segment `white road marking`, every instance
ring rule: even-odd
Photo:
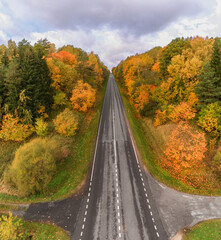
[[[154,227],[156,231],[157,229],[156,225],[155,224]]]
[[[157,237],[159,237],[159,233],[157,232],[156,231]]]

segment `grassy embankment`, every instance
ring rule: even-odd
[[[29,222],[25,222],[24,225],[25,229],[29,232],[31,233],[32,237],[31,239],[40,240],[70,240],[70,238],[65,231],[61,229],[61,228],[54,225],[48,224],[39,223]]]
[[[0,184],[0,203],[23,203],[56,200],[63,199],[78,191],[81,186],[86,179],[90,165],[94,149],[94,145],[97,133],[98,124],[107,82],[106,80],[104,86],[98,94],[96,106],[85,114],[80,115],[80,125],[77,134],[71,138],[66,138],[59,135],[52,131],[48,137],[54,138],[60,142],[67,149],[69,149],[70,153],[66,159],[60,162],[55,175],[49,186],[47,193],[37,196],[26,198],[21,198],[15,194],[9,192],[5,189],[3,184]],[[20,144],[11,142],[1,142],[0,147],[0,178],[2,178],[3,173],[7,166],[10,164],[14,157],[14,153]],[[0,211],[13,210],[14,206],[12,205],[0,205]],[[52,126],[52,122],[48,124]]]
[[[124,91],[118,83],[121,94],[127,115],[132,131],[135,140],[141,156],[142,160],[150,173],[158,180],[173,188],[177,190],[194,194],[211,195],[221,195],[221,188],[212,188],[208,189],[206,186],[200,189],[196,189],[190,186],[171,176],[169,173],[159,166],[158,161],[163,155],[163,150],[165,146],[167,137],[174,128],[174,124],[169,124],[166,126],[160,126],[156,128],[152,125],[151,119],[146,118],[142,118],[138,116],[134,108],[129,102]]]
[[[221,219],[216,219],[218,220],[209,220],[198,224],[191,228],[187,230],[183,238],[183,240],[220,240],[221,238]]]

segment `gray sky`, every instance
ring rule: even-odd
[[[158,45],[163,46],[169,43],[173,39],[177,37],[200,36],[207,36],[213,37],[221,35],[221,4],[219,0],[82,0],[78,1],[74,0],[0,0],[0,43],[6,43],[11,38],[17,42],[25,38],[33,43],[42,38],[46,38],[58,47],[67,44],[72,44],[76,47],[80,47],[84,50],[97,52],[101,59],[107,66],[111,68],[119,63],[119,61],[132,54],[144,52]]]

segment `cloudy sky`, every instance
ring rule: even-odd
[[[9,39],[13,39],[17,42],[25,38],[33,43],[42,38],[46,38],[51,42],[55,43],[57,48],[67,44],[71,44],[86,51],[93,51],[98,54],[103,62],[110,68],[117,65],[123,59],[130,55],[147,51],[155,46],[164,46],[176,37],[201,36],[208,36],[212,37],[221,36],[221,0],[0,0],[0,44],[6,44]]]

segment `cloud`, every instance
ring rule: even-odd
[[[144,52],[156,46],[165,46],[173,39],[177,37],[202,36],[220,36],[221,30],[221,4],[220,0],[136,0],[83,0],[79,1],[73,0],[13,0],[0,0],[0,41],[6,43],[10,37],[17,42],[25,38],[33,43],[42,38],[46,38],[58,47],[68,44],[72,44],[76,47],[79,47],[88,52],[93,51],[99,55],[101,59],[110,69],[128,56]]]
[[[61,30],[68,29],[75,30],[82,29],[86,31],[89,31],[93,29],[102,29],[105,27],[115,30],[120,30],[125,33],[134,34],[141,36],[142,35],[155,32],[161,30],[174,21],[179,19],[184,16],[194,16],[203,12],[211,11],[215,0],[162,0],[153,1],[139,0],[83,0],[79,1],[67,0],[37,0],[12,0],[8,1],[4,0],[14,17],[23,21],[31,21],[37,29],[41,24],[45,29],[52,30],[57,29]]]

